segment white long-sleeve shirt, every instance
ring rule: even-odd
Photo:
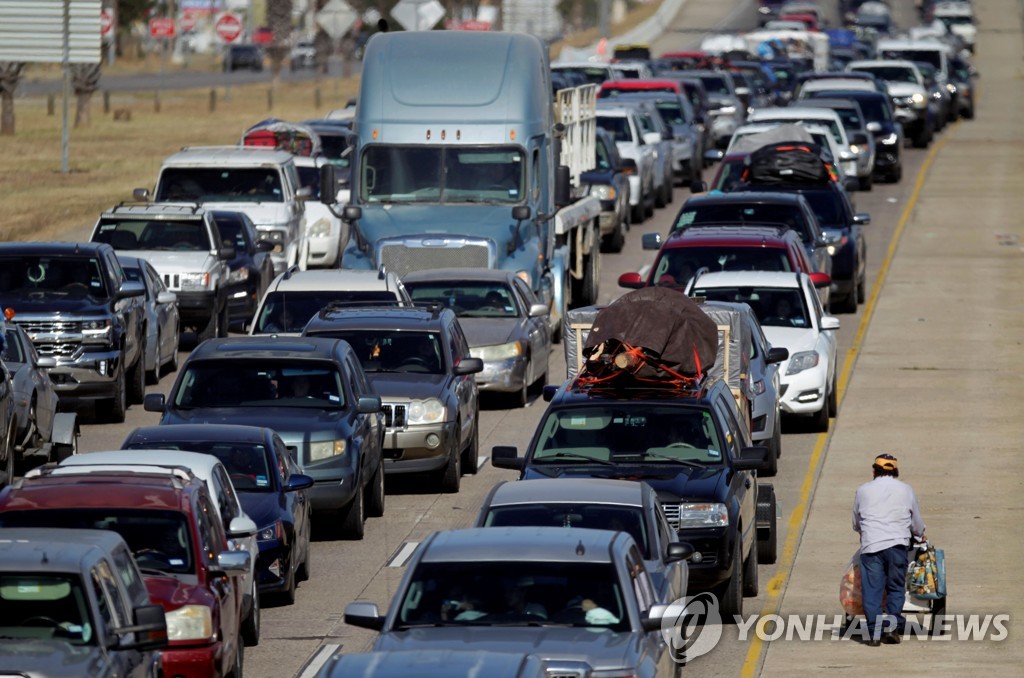
[[[915,493],[909,485],[890,476],[880,476],[858,487],[853,508],[853,529],[861,535],[861,553],[874,553],[898,545],[908,546],[911,534],[921,536],[925,529]]]

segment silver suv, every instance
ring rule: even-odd
[[[212,213],[196,204],[123,203],[104,212],[95,224],[90,241],[111,245],[118,254],[143,258],[152,264],[168,289],[177,295],[182,328],[194,328],[199,340],[228,336],[228,262],[235,257],[235,248],[223,246]]]

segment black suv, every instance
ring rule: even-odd
[[[95,243],[29,242],[0,244],[0,308],[28,334],[40,356],[54,358],[57,364],[48,370],[62,404],[84,401],[105,401],[105,410],[96,412],[116,423],[124,422],[128,402],[142,402],[145,389],[144,341],[145,289],[143,283],[128,281],[111,245]]]
[[[343,338],[351,345],[369,380],[381,395],[384,405],[386,433],[383,453],[386,473],[432,473],[444,492],[458,492],[461,474],[477,472],[479,440],[479,394],[474,375],[483,369],[482,359],[470,357],[470,348],[453,311],[436,304],[428,308],[406,307],[359,308],[332,303],[311,319],[302,336]]]
[[[585,388],[573,381],[545,392],[553,398],[523,458],[514,447],[494,447],[491,461],[495,467],[521,471],[521,479],[568,477],[626,478],[643,480],[655,489],[671,526],[678,530],[678,539],[693,544],[695,551],[690,564],[690,586],[700,589],[717,589],[725,620],[742,614],[742,598],[758,595],[757,564],[776,562],[775,503],[773,486],[758,482],[755,471],[768,468],[767,447],[753,447],[728,386],[720,380],[706,380],[693,392],[668,388],[620,389]]]

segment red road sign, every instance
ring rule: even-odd
[[[187,32],[192,30],[196,27],[198,19],[197,13],[189,12],[184,12],[179,19],[179,27],[182,32]]]
[[[149,29],[151,37],[156,38],[173,38],[176,34],[176,29],[174,20],[170,18],[152,18],[149,22]]]
[[[225,13],[218,18],[215,24],[215,29],[218,36],[225,42],[229,43],[233,42],[241,35],[243,27],[241,21],[237,15],[229,13]]]
[[[102,9],[100,15],[101,36],[105,37],[110,34],[114,24],[114,15],[112,9]]]

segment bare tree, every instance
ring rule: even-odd
[[[71,75],[72,85],[76,98],[76,106],[74,127],[89,126],[91,121],[90,116],[90,105],[92,96],[98,88],[101,72],[101,64],[71,64]]]
[[[0,135],[15,135],[14,93],[24,70],[25,64],[21,62],[0,62]]]
[[[267,21],[273,35],[272,41],[266,50],[270,59],[272,76],[272,86],[276,89],[284,63],[289,54],[292,29],[292,0],[267,0]]]

